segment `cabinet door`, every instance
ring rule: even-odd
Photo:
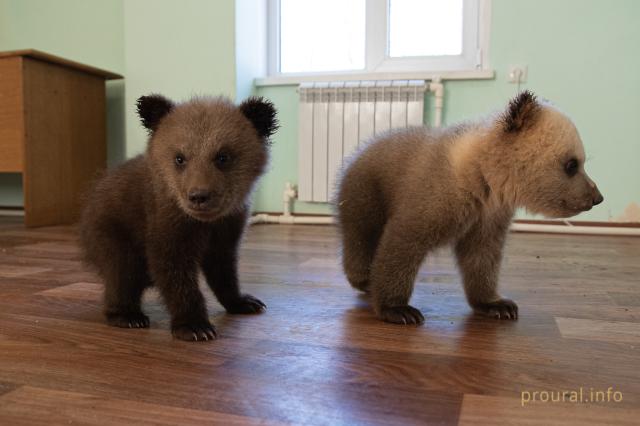
[[[0,172],[22,172],[24,163],[24,123],[23,104],[22,57],[0,58]]]

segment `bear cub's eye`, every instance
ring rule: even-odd
[[[574,158],[572,158],[565,163],[564,169],[566,174],[570,177],[571,177],[577,174],[578,170],[578,161]]]
[[[231,162],[232,158],[230,154],[226,152],[220,152],[215,156],[214,161],[215,165],[220,169],[224,169],[224,168],[228,167]]]
[[[177,154],[175,157],[175,164],[178,166],[182,166],[184,165],[186,161],[183,155],[181,154]]]

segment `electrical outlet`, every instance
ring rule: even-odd
[[[510,65],[508,69],[508,83],[523,83],[527,81],[528,67],[525,65]]]

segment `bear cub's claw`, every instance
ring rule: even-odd
[[[217,339],[217,333],[213,325],[212,325],[207,321],[201,322],[193,322],[188,324],[172,327],[172,333],[175,338],[186,341],[207,341]]]
[[[476,313],[489,317],[499,319],[504,319],[517,320],[518,316],[518,307],[516,303],[509,299],[500,299],[492,303],[479,304],[473,307]]]
[[[417,309],[408,305],[403,306],[383,307],[380,311],[379,317],[386,322],[400,324],[406,324],[404,325],[413,324],[418,325],[424,323],[425,320],[423,314]]]
[[[236,300],[230,303],[225,304],[225,308],[228,313],[235,314],[251,314],[258,313],[265,310],[266,306],[263,302],[256,298],[248,294],[246,294],[241,296]]]
[[[115,327],[126,328],[148,328],[150,324],[149,317],[141,312],[136,312],[132,313],[110,313],[106,315],[108,324]]]

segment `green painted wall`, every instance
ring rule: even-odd
[[[179,101],[198,94],[221,94],[235,98],[235,45],[234,34],[235,0],[186,0],[182,1],[156,0],[0,0],[0,50],[34,48],[125,75],[125,81],[107,83],[107,108],[109,164],[114,165],[144,150],[147,139],[135,113],[135,101],[139,96],[153,92],[161,93]],[[17,174],[0,174],[0,206],[22,206],[21,177]]]
[[[445,122],[450,123],[501,108],[515,90],[515,86],[506,82],[506,68],[511,63],[523,63],[529,65],[529,79],[525,86],[552,100],[573,117],[583,137],[589,158],[587,169],[600,186],[607,200],[603,205],[578,217],[583,220],[607,220],[619,216],[628,204],[640,201],[640,168],[635,164],[640,155],[640,121],[636,118],[640,105],[640,58],[636,54],[640,41],[640,2],[629,0],[602,2],[598,0],[537,0],[494,0],[490,57],[496,80],[446,82]],[[234,0],[187,0],[179,2],[166,0],[0,0],[0,50],[35,48],[124,74],[127,82],[107,84],[109,163],[115,164],[144,150],[146,136],[135,115],[134,106],[136,98],[150,92],[159,92],[176,99],[184,99],[199,93],[245,94],[244,60],[236,65]],[[255,196],[255,210],[281,212],[284,181],[297,182],[297,97],[294,86],[257,88],[256,94],[271,98],[280,110],[281,129],[275,138],[271,169],[262,181]],[[19,175],[0,175],[0,205],[22,205]],[[329,213],[328,205],[296,203],[295,212]],[[426,115],[430,117],[433,105],[428,99]]]
[[[165,0],[126,0],[124,4],[124,19],[126,94],[126,111],[127,157],[143,152],[146,145],[146,133],[135,116],[135,102],[138,97],[155,91],[176,100],[184,100],[199,94],[223,94],[233,99],[235,95],[234,14],[234,0],[187,0],[183,1]]]
[[[477,116],[501,108],[517,88],[505,80],[508,64],[528,64],[529,78],[524,86],[551,100],[571,115],[581,133],[588,156],[587,170],[598,184],[605,197],[605,202],[590,212],[580,214],[579,220],[607,221],[620,215],[627,204],[640,202],[640,119],[640,57],[637,50],[640,45],[640,2],[633,0],[620,0],[605,2],[598,0],[493,0],[490,59],[496,74],[496,80],[446,81],[444,121],[448,123]],[[273,99],[280,111],[281,129],[275,137],[271,170],[263,180],[256,194],[254,208],[258,211],[281,211],[284,182],[288,180],[297,184],[297,96],[294,86],[260,87],[255,93]],[[295,212],[328,213],[327,206],[296,202]],[[426,115],[430,116],[433,105],[427,103]]]
[[[34,48],[53,54],[122,74],[125,68],[124,61],[123,0],[0,0],[0,51]],[[124,158],[125,149],[124,128],[124,81],[107,82],[107,102],[108,156],[110,165],[120,161]],[[0,174],[0,206],[22,206],[21,178],[19,174]]]

